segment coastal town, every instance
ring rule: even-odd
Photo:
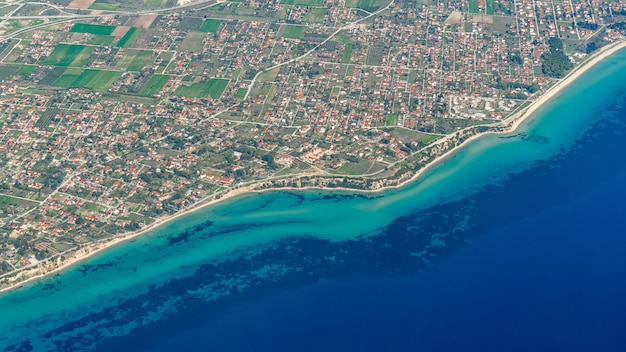
[[[432,2],[419,0],[246,0],[193,2],[169,0],[53,0],[43,2],[0,0],[0,288],[11,284],[10,277],[25,268],[54,269],[83,247],[141,231],[168,218],[242,190],[309,187],[378,190],[401,185],[437,158],[480,133],[506,130],[508,118],[517,116],[600,49],[623,40],[626,28],[626,1],[599,0],[469,0]]]

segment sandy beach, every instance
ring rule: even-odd
[[[0,276],[0,279],[8,278],[8,286],[0,289],[1,293],[21,286],[31,281],[62,270],[116,244],[144,234],[166,223],[177,219],[190,213],[228,199],[251,192],[263,192],[279,190],[327,189],[322,187],[288,187],[261,189],[256,189],[261,182],[238,187],[222,194],[219,198],[214,195],[210,198],[203,200],[191,207],[172,216],[160,218],[150,225],[136,232],[125,234],[101,241],[85,245],[79,248],[73,248],[55,256],[55,260],[45,260],[25,268]],[[602,48],[589,57],[565,77],[559,81],[523,110],[513,114],[504,120],[487,126],[506,126],[505,130],[497,133],[509,133],[515,130],[530,116],[542,106],[594,65],[621,49],[626,48],[626,41],[619,41]],[[327,190],[333,190],[363,193],[380,192],[386,189],[401,187],[408,183],[412,182],[431,166],[444,160],[468,143],[486,134],[494,133],[496,132],[487,132],[474,135],[437,157],[415,173],[411,178],[404,181],[397,185],[385,187],[374,190],[359,190],[338,187]],[[427,147],[430,148],[452,140],[456,136],[450,135],[444,137]],[[471,127],[456,133],[461,133],[474,127]],[[63,255],[66,260],[59,260]]]

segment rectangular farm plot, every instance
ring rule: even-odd
[[[132,27],[126,33],[119,41],[117,44],[117,46],[122,48],[126,48],[130,47],[130,46],[140,33],[141,29],[140,28]]]
[[[65,87],[84,87],[101,71],[97,70],[89,69],[84,70],[75,68],[69,68],[60,78],[55,81],[52,85],[56,86]]]
[[[223,21],[222,20],[212,19],[206,19],[203,23],[199,30],[202,32],[216,32],[219,28],[221,24]]]
[[[323,6],[324,4],[324,0],[281,0],[279,4],[288,5],[311,6]]]
[[[84,86],[90,88],[96,91],[107,91],[110,87],[116,80],[120,78],[121,72],[116,71],[112,71],[101,70]]]
[[[92,4],[89,8],[89,9],[94,10],[113,11],[115,11],[120,5],[121,4],[99,2],[97,0],[96,2]]]
[[[94,49],[94,47],[84,46],[85,45],[63,44],[59,44],[47,58],[45,59],[44,64],[52,66],[69,66],[78,67],[83,66]]]
[[[304,37],[305,26],[293,25],[286,25],[282,36],[286,38],[301,39]]]
[[[159,93],[170,77],[169,75],[155,74],[150,78],[146,84],[139,93],[140,95],[151,96]]]
[[[198,83],[194,83],[188,86],[182,85],[177,88],[174,94],[181,96],[192,98],[199,98],[210,97],[214,99],[217,99],[221,97],[225,89],[230,81],[226,79],[219,79],[215,78],[208,81],[209,82]]]
[[[196,52],[201,50],[203,46],[204,36],[205,38],[205,33],[201,32],[189,31],[186,36],[182,43],[180,45],[180,51]]]
[[[137,50],[129,49],[124,55],[117,64],[117,67],[126,69],[130,71],[139,71],[148,64],[152,62],[152,58],[153,52],[150,50]]]
[[[100,35],[111,35],[116,28],[116,26],[94,24],[76,23],[70,30],[70,32],[87,33],[95,34]]]

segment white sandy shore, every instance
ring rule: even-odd
[[[28,282],[59,271],[77,263],[101,251],[119,243],[144,234],[168,222],[173,221],[192,212],[214,204],[252,191],[257,192],[264,192],[276,190],[294,190],[321,189],[368,193],[375,192],[380,192],[386,189],[402,187],[407,183],[412,182],[431,166],[447,158],[468,143],[485,134],[494,133],[493,131],[472,136],[456,147],[437,157],[417,172],[409,179],[398,185],[386,187],[376,190],[359,190],[338,187],[334,188],[312,187],[283,187],[272,189],[255,190],[256,183],[229,191],[220,198],[204,202],[171,216],[158,219],[154,223],[139,231],[119,236],[99,242],[89,244],[77,249],[73,249],[60,254],[66,257],[62,263],[59,258],[54,262],[45,260],[38,264],[21,270],[8,278],[10,286],[0,289],[0,293],[21,286]],[[542,106],[591,67],[622,48],[626,48],[626,41],[619,41],[600,49],[537,99],[525,109],[492,126],[500,125],[509,127],[499,133],[508,133],[517,129],[520,125],[524,121]],[[454,138],[451,134],[437,141],[433,145],[444,143]]]

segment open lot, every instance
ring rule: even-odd
[[[216,32],[223,21],[222,20],[212,19],[206,19],[203,23],[199,30],[202,32]]]
[[[207,82],[190,84],[190,86],[179,86],[174,93],[176,95],[188,97],[193,98],[197,98],[210,97],[214,99],[220,98],[224,91],[230,81],[225,79],[221,79],[213,78]]]
[[[115,30],[116,26],[95,24],[76,23],[70,30],[70,32],[88,33],[102,35],[110,35]]]
[[[132,27],[126,32],[126,34],[118,41],[117,46],[122,48],[126,48],[130,47],[135,39],[140,34],[141,30],[140,28]]]
[[[279,4],[288,5],[311,6],[323,6],[324,4],[324,0],[281,0]]]
[[[84,65],[94,48],[89,46],[69,44],[58,44],[51,54],[44,60],[44,64],[52,66],[68,66],[79,67]]]
[[[301,39],[304,37],[305,28],[304,26],[294,25],[286,25],[283,33],[282,36],[286,38]]]
[[[85,84],[85,87],[90,88],[97,91],[107,91],[112,84],[121,76],[121,72],[115,71],[111,71],[101,70],[88,82],[90,83]]]
[[[68,87],[84,87],[101,71],[97,70],[88,69],[84,70],[77,68],[68,68],[63,75],[51,84],[55,86]]]
[[[149,96],[154,95],[159,93],[163,87],[167,82],[170,76],[169,75],[155,74],[150,78],[146,84],[141,90],[138,94]]]
[[[152,56],[153,52],[150,50],[137,50],[129,49],[124,55],[117,64],[117,67],[126,69],[130,71],[139,71],[149,63],[152,62]]]

